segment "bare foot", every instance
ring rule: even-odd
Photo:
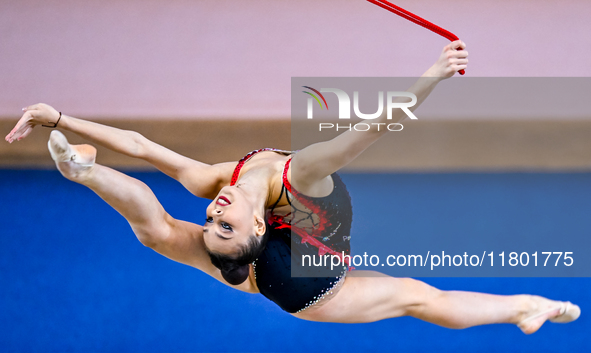
[[[527,334],[531,334],[535,332],[548,320],[555,323],[568,323],[576,320],[580,315],[580,307],[569,302],[564,302],[554,301],[538,296],[532,296],[531,309],[522,316],[526,317],[517,324],[522,331]]]
[[[48,148],[52,158],[56,162],[56,166],[63,176],[70,180],[80,182],[91,171],[95,161],[97,151],[95,147],[86,144],[78,145],[70,145],[65,136],[60,132],[54,129],[51,133],[48,143]]]

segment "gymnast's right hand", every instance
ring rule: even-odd
[[[15,141],[19,141],[28,136],[36,125],[43,125],[54,126],[60,117],[60,113],[55,109],[47,104],[40,103],[21,109],[25,112],[14,128],[5,138],[7,142],[11,143]]]
[[[452,77],[456,72],[466,69],[468,64],[468,54],[465,43],[459,40],[457,40],[445,46],[436,63],[427,71],[426,76],[444,79]]]

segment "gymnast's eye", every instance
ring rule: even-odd
[[[228,230],[232,231],[232,226],[225,222],[222,222],[221,225],[223,228]]]
[[[213,223],[213,218],[211,217],[207,217],[205,221],[207,223]]]

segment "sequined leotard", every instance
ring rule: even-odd
[[[284,310],[291,313],[299,312],[318,302],[343,280],[347,270],[346,264],[330,269],[330,259],[327,266],[310,266],[309,258],[303,261],[303,256],[308,255],[318,262],[323,255],[350,255],[350,234],[352,215],[351,199],[344,184],[336,173],[331,175],[335,187],[327,197],[309,197],[298,192],[289,182],[287,176],[291,161],[291,157],[285,164],[282,176],[283,183],[280,197],[270,211],[268,222],[271,232],[266,248],[254,263],[256,282],[261,294],[277,304]],[[289,154],[289,152],[272,149],[261,149],[250,153],[240,161],[234,172],[231,185],[235,185],[242,165],[255,154],[262,151],[274,151],[280,153]],[[290,206],[288,212],[280,212],[275,208],[285,192]]]

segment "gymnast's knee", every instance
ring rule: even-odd
[[[445,291],[440,290],[421,281],[410,278],[403,278],[405,289],[406,287],[407,293],[402,310],[404,312],[403,316],[421,317],[424,312],[428,310],[431,305],[445,295]]]

